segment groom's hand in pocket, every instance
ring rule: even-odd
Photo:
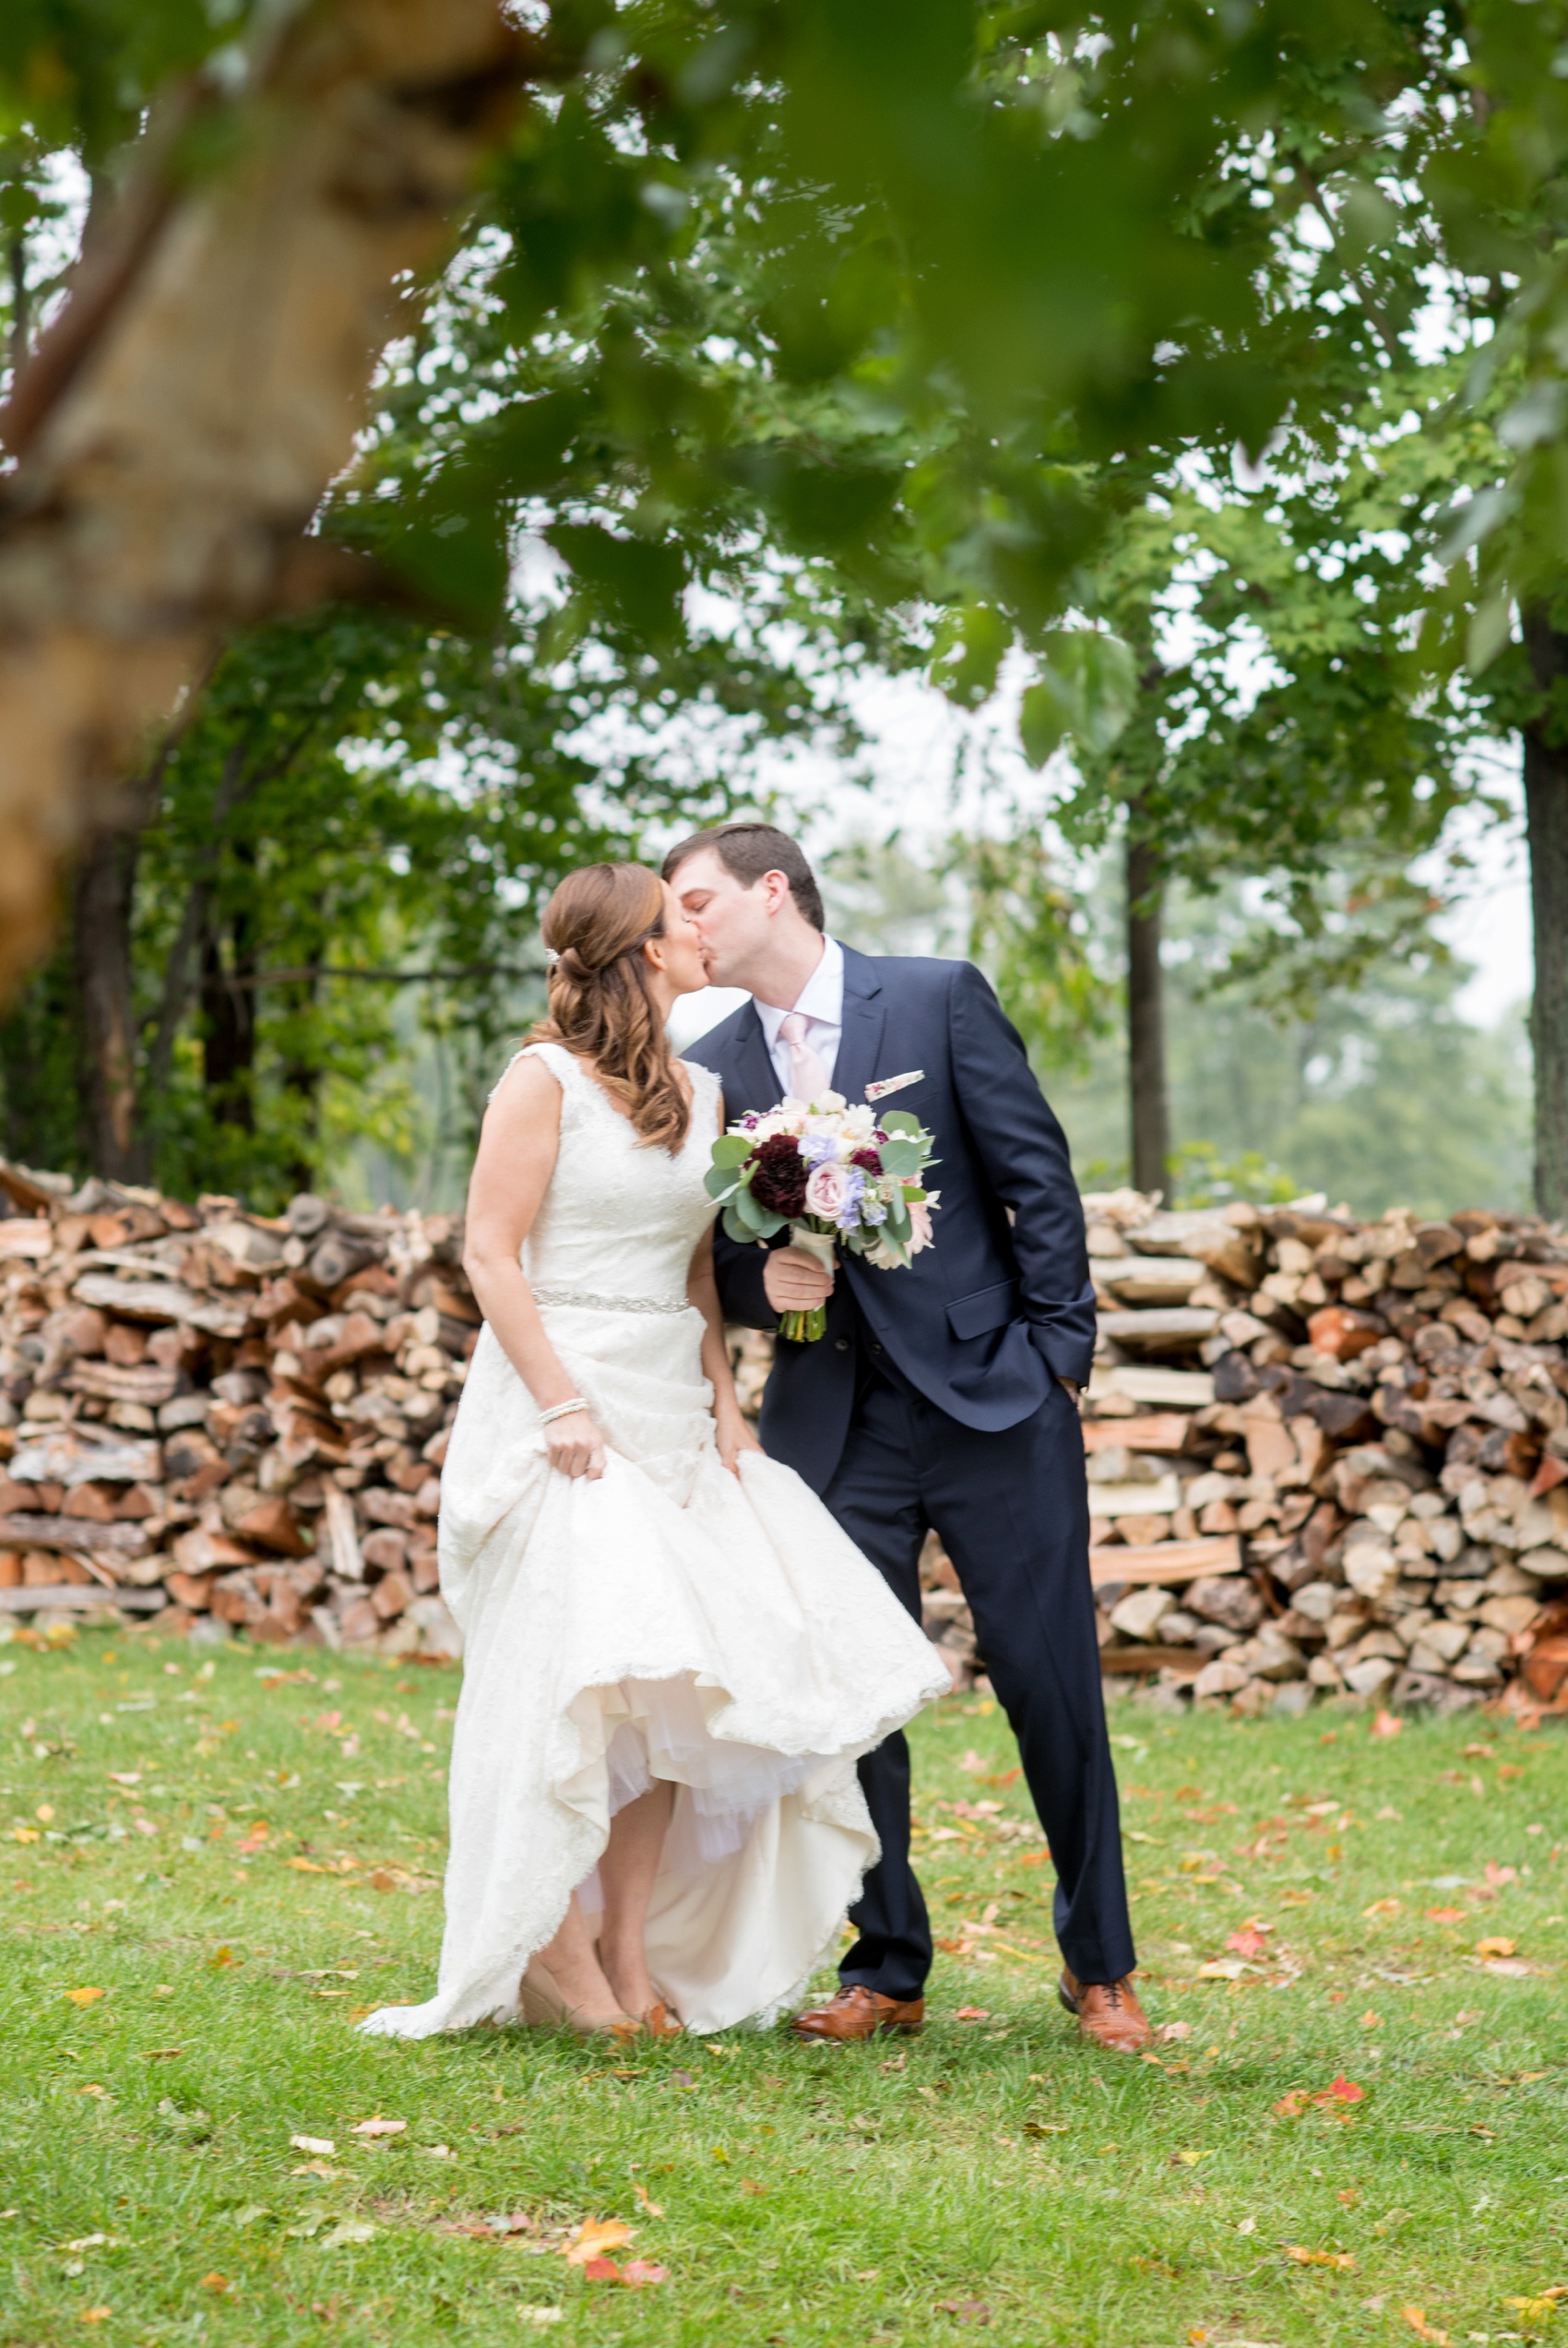
[[[790,1246],[768,1253],[764,1265],[764,1288],[768,1303],[777,1313],[811,1310],[826,1302],[835,1286],[831,1273],[810,1252]]]
[[[588,1411],[576,1411],[550,1423],[543,1430],[550,1465],[574,1479],[598,1480],[604,1474],[604,1440]]]

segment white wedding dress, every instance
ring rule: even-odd
[[[702,1186],[719,1117],[718,1079],[695,1065],[692,1128],[679,1155],[644,1145],[582,1064],[560,1045],[533,1045],[563,1091],[558,1161],[522,1259],[552,1342],[610,1446],[601,1481],[572,1480],[547,1464],[537,1407],[488,1326],[481,1331],[442,1475],[441,1589],[466,1635],[465,1669],[452,1754],[445,1930],[436,1995],[424,2005],[379,2008],[362,2028],[410,2038],[514,2015],[526,1961],[555,1935],[575,1887],[590,1911],[599,1905],[595,1870],[615,1810],[659,1777],[674,1781],[676,1796],[646,1935],[649,1969],[666,2000],[690,2028],[707,2032],[778,2010],[829,1952],[877,1845],[853,1763],[950,1684],[939,1656],[795,1472],[759,1454],[742,1454],[737,1481],[716,1453],[711,1387],[699,1367],[703,1317],[685,1302],[688,1263],[714,1209]]]

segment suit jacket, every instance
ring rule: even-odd
[[[1096,1341],[1083,1215],[1063,1133],[1037,1084],[1020,1040],[982,974],[971,964],[924,958],[867,957],[846,948],[843,1025],[833,1084],[850,1102],[863,1098],[867,1082],[922,1069],[922,1079],[888,1099],[887,1107],[912,1112],[934,1135],[935,1241],[905,1269],[884,1272],[843,1253],[823,1340],[808,1346],[781,1341],[765,1399],[761,1432],[766,1448],[821,1492],[838,1465],[853,1407],[858,1345],[879,1345],[921,1393],[964,1425],[992,1432],[1016,1424],[1039,1408],[1055,1376],[1087,1383]],[[719,1076],[728,1119],[775,1106],[781,1091],[754,1005],[748,1003],[691,1046],[684,1055]],[[776,1330],[763,1284],[764,1249],[731,1240],[720,1228],[715,1234],[717,1284],[728,1320]]]

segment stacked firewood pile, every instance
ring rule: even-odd
[[[1431,1222],[1396,1210],[1367,1224],[1314,1198],[1279,1209],[1161,1212],[1155,1199],[1122,1191],[1086,1199],[1101,1334],[1084,1415],[1102,1666],[1111,1686],[1142,1685],[1164,1702],[1223,1703],[1241,1712],[1303,1710],[1315,1697],[1444,1710],[1493,1699],[1523,1713],[1568,1712],[1568,1235],[1534,1219],[1474,1211]],[[926,1622],[961,1672],[975,1672],[973,1630],[951,1567],[932,1543],[925,1558]]]
[[[452,1217],[347,1214],[303,1194],[276,1221],[243,1212],[231,1198],[206,1197],[193,1209],[155,1193],[0,1169],[12,1213],[0,1225],[0,1618],[48,1623],[97,1604],[151,1617],[161,1629],[415,1653],[456,1652],[460,1641],[439,1594],[435,1533],[442,1459],[481,1317],[459,1266],[460,1227]]]

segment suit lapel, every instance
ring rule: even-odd
[[[834,1089],[852,1103],[863,1099],[866,1085],[875,1075],[886,1008],[873,964],[865,957],[846,948],[842,1032],[834,1074]]]
[[[731,1099],[726,1087],[726,1118],[731,1120],[751,1111],[761,1114],[777,1104],[783,1091],[766,1045],[766,1035],[754,1003],[745,1007],[741,1016],[741,1026],[730,1061],[738,1095]]]

